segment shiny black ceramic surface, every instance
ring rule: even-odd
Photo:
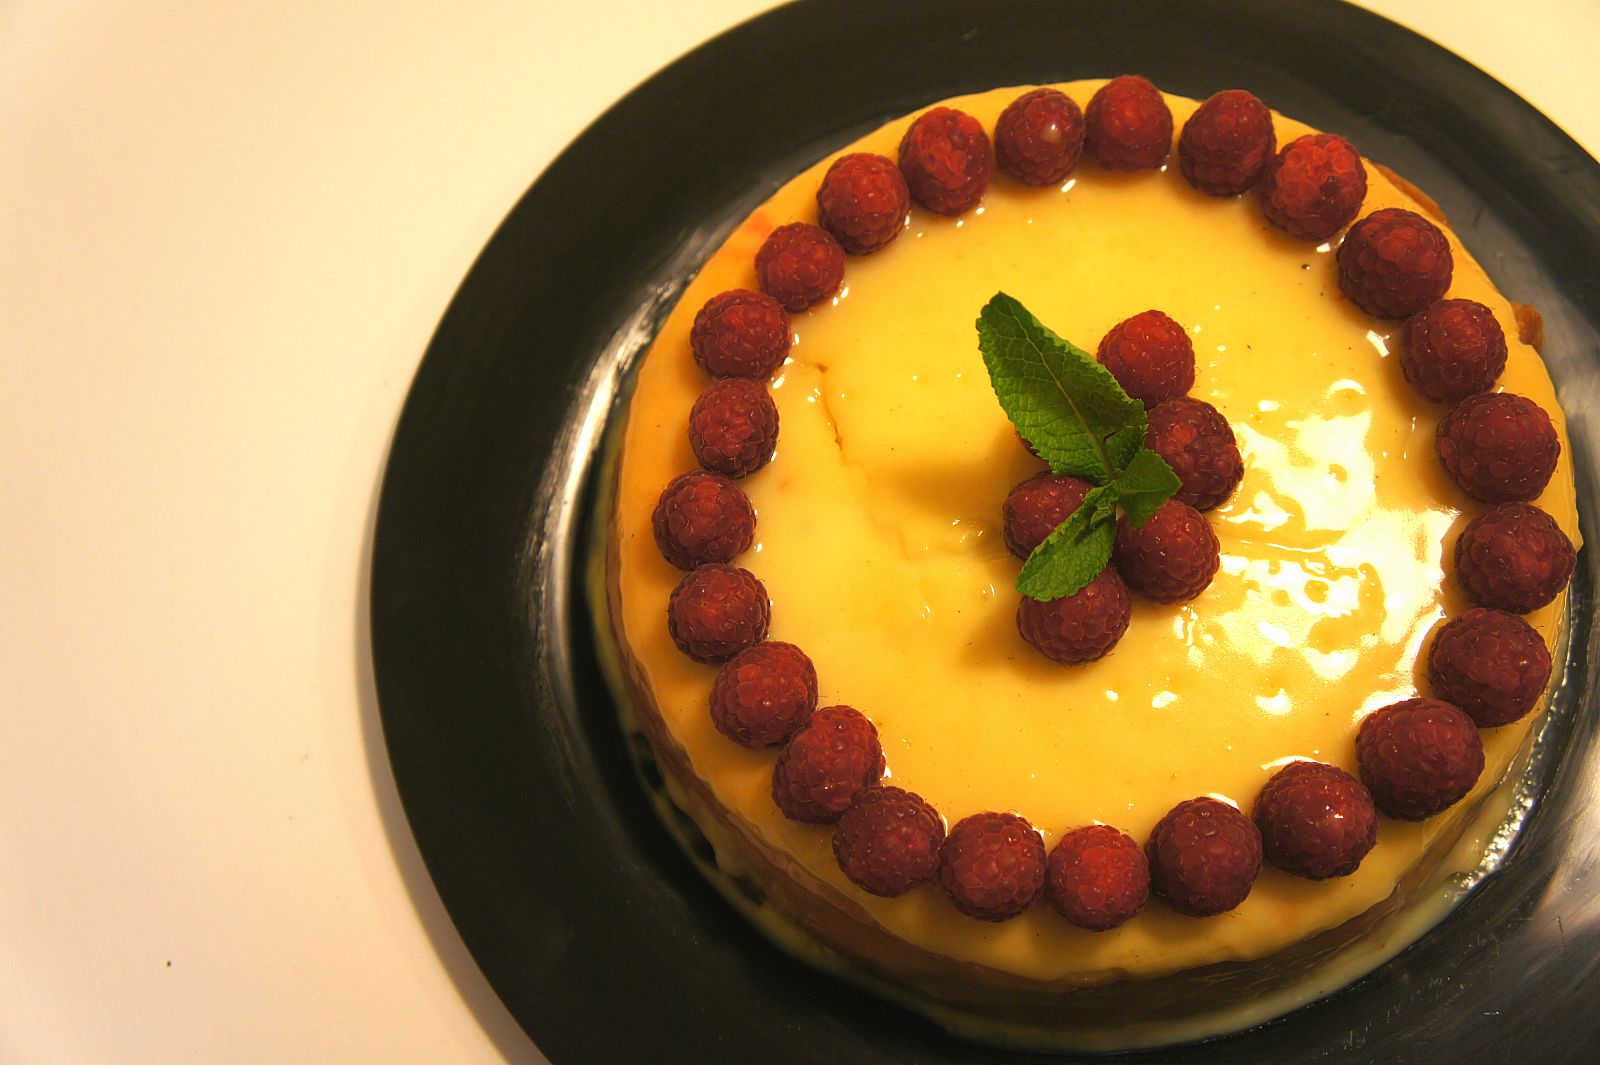
[[[663,70],[600,118],[530,188],[481,255],[443,319],[407,401],[388,466],[374,547],[372,634],[385,737],[408,817],[440,893],[470,950],[510,1010],[554,1062],[998,1062],[1020,1055],[970,1045],[788,958],[741,919],[702,879],[657,821],[634,777],[590,644],[579,573],[591,460],[621,372],[719,236],[794,171],[884,120],[944,96],[996,86],[1141,72],[1168,90],[1200,98],[1225,87],[1248,87],[1282,112],[1344,135],[1433,194],[1503,291],[1544,311],[1549,362],[1570,419],[1585,531],[1594,536],[1600,388],[1600,166],[1540,114],[1482,73],[1412,33],[1344,4],[1222,0],[1185,4],[932,0],[920,4],[819,2],[790,5],[727,33]],[[1595,553],[1585,551],[1574,586],[1576,635],[1549,733],[1548,783],[1506,868],[1417,946],[1354,987],[1264,1028],[1194,1048],[1130,1055],[1137,1062],[1588,1062],[1600,1060],[1600,766],[1591,668]]]

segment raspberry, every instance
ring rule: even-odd
[[[798,313],[829,299],[838,291],[844,276],[844,256],[840,245],[826,230],[812,223],[797,222],[780,226],[772,231],[757,251],[755,265],[762,291],[773,297],[788,311]]]
[[[871,894],[883,897],[898,897],[932,877],[938,871],[941,846],[946,836],[943,821],[937,811],[918,795],[890,785],[867,788],[839,820],[833,836],[833,851],[840,868],[851,881]]]
[[[1124,320],[1113,327],[1100,342],[1097,357],[1129,395],[1138,399],[1148,408],[1167,400],[1183,396],[1193,386],[1195,378],[1195,357],[1191,338],[1180,324],[1159,310],[1148,310]]]
[[[1200,797],[1179,803],[1157,823],[1146,846],[1153,891],[1166,898],[1175,910],[1189,916],[1210,916],[1236,908],[1249,893],[1262,862],[1262,839],[1254,823],[1233,806],[1214,798]]]
[[[1367,186],[1366,170],[1360,154],[1346,139],[1332,134],[1307,134],[1287,144],[1267,166],[1259,185],[1263,213],[1271,223],[1299,240],[1321,242],[1333,236],[1354,218],[1365,197]]]
[[[905,225],[909,209],[910,195],[904,178],[895,163],[884,156],[871,153],[851,153],[837,159],[826,172],[817,194],[819,224],[829,232],[850,255],[866,255],[885,247],[897,237]]]
[[[1431,222],[1410,210],[1387,208],[1373,212],[1354,224],[1341,242],[1337,254],[1340,289],[1365,312],[1376,317],[1397,319],[1411,316],[1442,297],[1449,286],[1453,269],[1452,251],[1445,235]]]
[[[652,516],[653,534],[663,556],[671,565],[687,570],[703,564],[728,562],[751,546],[756,521],[753,506],[738,485],[721,474],[693,471],[677,477],[663,490]]]
[[[774,454],[779,426],[778,409],[761,382],[745,378],[729,378],[715,381],[704,390],[693,405],[689,419],[689,440],[697,459],[706,468],[730,477],[742,477],[763,467]]]
[[[1471,521],[1457,541],[1454,554],[1456,577],[1474,604],[1522,615],[1552,602],[1566,585],[1575,567],[1575,550],[1570,539],[1546,512],[1530,504],[1508,503],[1493,508]]]
[[[1504,332],[1488,307],[1469,299],[1438,300],[1407,320],[1400,362],[1405,378],[1422,397],[1437,402],[1458,400],[1490,390],[1506,364],[1507,348]]]
[[[1435,696],[1464,710],[1480,728],[1501,726],[1525,717],[1542,695],[1552,669],[1551,656],[1539,634],[1520,617],[1497,610],[1475,607],[1442,626],[1430,649],[1427,662],[1428,679]]]
[[[1110,80],[1095,93],[1085,111],[1086,146],[1102,167],[1113,170],[1135,171],[1159,167],[1172,148],[1173,118],[1159,90],[1144,77],[1125,75]]]
[[[1048,601],[1022,597],[1017,614],[1017,626],[1023,639],[1045,656],[1061,664],[1081,664],[1101,658],[1113,648],[1127,629],[1131,616],[1131,601],[1125,584],[1114,568],[1108,566],[1076,594]]]
[[[942,215],[957,216],[977,205],[987,188],[993,170],[993,155],[989,139],[981,124],[972,116],[948,107],[935,107],[921,115],[909,126],[899,146],[899,165],[913,198],[926,209]]]
[[[1212,404],[1190,397],[1180,397],[1162,402],[1149,411],[1145,445],[1156,452],[1178,475],[1182,483],[1174,498],[1203,511],[1214,508],[1230,496],[1243,477],[1243,464],[1232,429],[1225,417]]]
[[[668,606],[668,626],[671,637],[682,652],[696,661],[713,664],[723,662],[764,639],[770,623],[770,604],[764,585],[748,570],[723,564],[706,564],[688,573],[671,593]]]
[[[866,789],[876,785],[885,767],[884,757],[875,726],[853,707],[838,705],[818,709],[791,738],[778,758],[772,777],[772,796],[779,809],[790,819],[811,823],[830,823],[840,818]]]
[[[1508,392],[1467,397],[1438,423],[1435,442],[1439,458],[1452,480],[1472,497],[1487,503],[1524,502],[1537,498],[1553,475],[1561,447],[1548,413],[1531,400]]]
[[[745,747],[770,747],[784,742],[809,719],[818,702],[817,674],[809,657],[793,644],[767,640],[740,653],[722,666],[713,684],[709,701],[711,718],[719,732]]]
[[[1046,897],[1057,912],[1077,926],[1096,932],[1118,927],[1138,913],[1148,899],[1150,883],[1148,864],[1143,852],[1132,838],[1112,826],[1100,824],[1079,828],[1063,835],[1049,855],[1045,885]]]
[[[1014,813],[984,812],[966,817],[952,827],[940,850],[939,880],[958,911],[968,916],[992,922],[1004,921],[1021,914],[1039,893],[1045,878],[1047,859],[1043,841],[1037,830],[1025,819]]]
[[[1036,475],[1016,485],[1008,495],[1003,505],[1003,538],[1011,554],[1025,560],[1040,543],[1075,511],[1091,488],[1088,482],[1075,477],[1056,475],[1047,472]]]
[[[1292,874],[1317,880],[1352,874],[1376,842],[1377,816],[1371,795],[1357,779],[1335,766],[1311,761],[1295,761],[1276,772],[1259,793],[1252,816],[1260,832],[1266,860]]]
[[[1478,779],[1485,762],[1480,736],[1470,717],[1456,707],[1436,699],[1413,698],[1385,706],[1364,718],[1358,731],[1356,745],[1361,778],[1381,811],[1392,818],[1419,821],[1440,812],[1464,797]]]
[[[696,315],[691,332],[691,346],[696,362],[712,377],[747,377],[765,380],[784,360],[790,347],[792,337],[788,315],[778,301],[765,294],[743,289],[733,289],[711,297]]]
[[[1085,134],[1082,112],[1072,99],[1054,88],[1039,88],[1019,96],[1003,111],[996,123],[994,143],[997,167],[1003,172],[1026,185],[1041,186],[1058,184],[1072,171],[1081,155]]]
[[[1202,103],[1185,123],[1178,141],[1180,169],[1191,186],[1214,197],[1240,194],[1256,184],[1273,158],[1276,142],[1271,113],[1257,97],[1245,90],[1233,89],[1218,92]]]
[[[1119,520],[1113,552],[1114,564],[1130,589],[1157,603],[1172,603],[1193,599],[1209,585],[1219,567],[1220,547],[1218,539],[1203,515],[1191,506],[1176,499],[1169,499],[1137,530],[1124,518]]]

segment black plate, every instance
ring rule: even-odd
[[[754,931],[705,883],[654,817],[634,776],[593,656],[576,567],[590,457],[622,368],[723,232],[794,171],[881,121],[937,98],[999,85],[1143,72],[1167,90],[1201,98],[1224,87],[1247,86],[1285,113],[1345,135],[1431,192],[1505,292],[1544,310],[1549,361],[1570,416],[1585,528],[1595,532],[1596,401],[1600,385],[1600,166],[1539,113],[1481,72],[1420,37],[1352,6],[1231,0],[1177,4],[939,0],[912,5],[839,1],[786,6],[709,42],[652,78],[599,119],[535,182],[482,253],[442,321],[404,408],[384,482],[374,550],[372,636],[385,737],[407,815],[441,896],[471,952],[512,1013],[554,1062],[987,1062],[1018,1056],[965,1045],[923,1021],[793,961]],[[1265,1028],[1181,1052],[1181,1061],[1581,1061],[1600,1044],[1600,764],[1589,670],[1595,553],[1585,551],[1574,587],[1578,630],[1550,740],[1562,760],[1507,868],[1417,946],[1354,987]]]

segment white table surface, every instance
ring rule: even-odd
[[[671,58],[768,5],[764,0],[384,0],[0,0],[0,944],[0,1063],[542,1062],[472,963],[433,890],[401,812],[377,720],[365,619],[375,494],[390,436],[413,371],[448,300],[498,221],[552,157],[607,105]],[[1591,0],[1366,0],[1487,69],[1600,152],[1600,5]]]

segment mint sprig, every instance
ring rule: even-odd
[[[1075,512],[1029,555],[1018,577],[1017,591],[1043,602],[1075,594],[1097,576],[1110,559],[1118,507],[1136,529],[1181,486],[1178,477],[1156,453],[1142,446],[1148,420],[1142,402],[1129,396],[1110,373],[1088,353],[1053,333],[1011,296],[999,292],[983,307],[977,322],[980,349],[1001,407],[1022,435],[1057,474],[1081,477],[1095,485]]]

